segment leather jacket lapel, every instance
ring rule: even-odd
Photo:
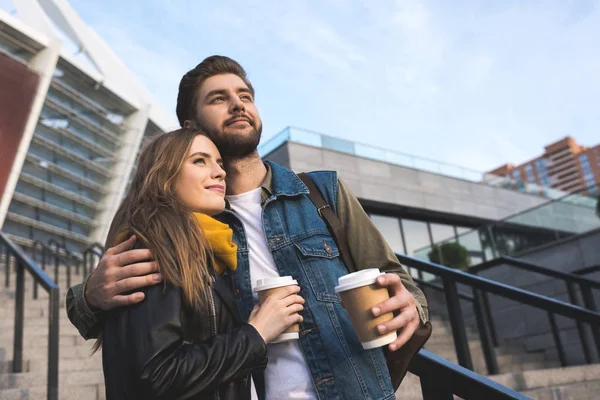
[[[226,284],[226,279],[222,277],[217,277],[214,283],[214,289],[223,302],[226,307],[238,323],[245,323],[245,321],[242,321],[241,317],[237,308],[234,296],[230,287]]]

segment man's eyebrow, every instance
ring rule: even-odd
[[[247,93],[252,94],[251,90],[249,88],[245,87],[240,87],[236,89],[236,92],[239,93]]]
[[[206,94],[205,98],[209,98],[216,95],[227,95],[227,90],[223,89],[215,89],[210,91]],[[245,87],[240,87],[236,88],[236,93],[245,93],[252,94],[252,92],[249,88]]]
[[[215,95],[224,95],[226,94],[226,90],[222,89],[217,89],[209,91],[206,95],[205,98],[207,98],[211,97]]]

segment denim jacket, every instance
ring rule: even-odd
[[[363,350],[339,296],[334,289],[339,277],[348,273],[340,257],[338,248],[314,205],[307,195],[308,189],[293,172],[276,164],[268,162],[272,172],[272,194],[262,205],[264,233],[278,270],[281,276],[289,275],[298,281],[302,289],[301,293],[306,302],[302,315],[304,320],[300,328],[300,344],[312,376],[314,386],[320,399],[394,399],[394,392],[382,349]],[[238,245],[238,268],[231,273],[234,282],[237,305],[243,319],[247,320],[253,307],[253,302],[249,268],[248,243],[243,225],[233,211],[228,209],[218,217],[233,228],[235,241]],[[328,203],[335,209],[337,204],[338,180],[336,172],[312,172],[310,175]]]

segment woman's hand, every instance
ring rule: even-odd
[[[256,305],[252,311],[248,323],[255,328],[267,344],[271,342],[291,326],[303,322],[303,317],[297,313],[303,310],[304,299],[297,294],[300,290],[300,286],[295,285],[284,288],[267,297],[261,306]]]

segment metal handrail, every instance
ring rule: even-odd
[[[570,273],[577,275],[585,275],[596,272],[600,271],[600,264],[598,265],[596,265],[583,268],[573,271]]]
[[[516,268],[562,280],[565,284],[569,297],[570,302],[575,305],[580,306],[580,302],[576,293],[575,285],[579,285],[584,307],[593,311],[598,311],[592,291],[592,289],[600,289],[600,282],[588,279],[576,274],[551,269],[534,264],[515,258],[505,256],[470,267],[468,271],[475,274],[502,265],[508,265]],[[584,356],[588,364],[592,363],[590,344],[581,321],[576,321],[577,330],[582,344]],[[595,337],[600,337],[600,327],[596,325],[591,325],[592,332]],[[490,308],[485,311],[491,316]]]
[[[509,265],[521,269],[541,274],[576,284],[583,284],[588,285],[593,288],[600,289],[600,282],[581,277],[580,274],[565,272],[544,267],[511,257],[505,256],[484,262],[468,268],[468,271],[472,273],[477,273],[501,265]]]
[[[82,253],[83,257],[82,268],[83,266],[83,274],[84,278],[89,274],[87,273],[92,271],[93,265],[93,257],[95,256],[101,259],[104,254],[104,247],[100,243],[96,242],[89,245]]]
[[[455,395],[466,400],[478,400],[482,399],[491,400],[506,400],[510,399],[523,400],[530,398],[477,373],[457,365],[443,358],[423,349],[411,361],[408,370],[419,377],[421,382],[421,388],[424,400],[453,400]]]
[[[600,313],[534,293],[530,292],[488,279],[472,274],[447,267],[427,261],[417,259],[403,255],[396,254],[399,261],[406,266],[416,268],[440,277],[442,281],[459,365],[472,370],[473,368],[460,302],[457,286],[458,283],[469,286],[473,289],[476,308],[482,307],[484,303],[482,297],[488,294],[493,294],[534,307],[539,308],[547,312],[561,364],[566,365],[566,358],[556,323],[555,315],[561,315],[576,321],[588,323],[593,327],[600,327]],[[489,332],[485,323],[480,334],[483,342],[491,343]],[[600,356],[600,338],[596,329],[593,334],[597,352]],[[475,312],[483,312],[480,308]],[[488,365],[488,370],[492,366]]]
[[[13,353],[12,372],[17,373],[23,372],[23,343],[25,286],[25,269],[29,272],[34,278],[49,294],[49,302],[48,306],[49,316],[48,359],[47,392],[47,400],[58,400],[59,370],[59,317],[60,293],[58,285],[26,255],[22,249],[12,243],[4,234],[0,232],[0,245],[5,248],[5,255],[6,285],[9,286],[11,257],[15,259],[16,265],[15,308],[15,320],[13,342]]]

